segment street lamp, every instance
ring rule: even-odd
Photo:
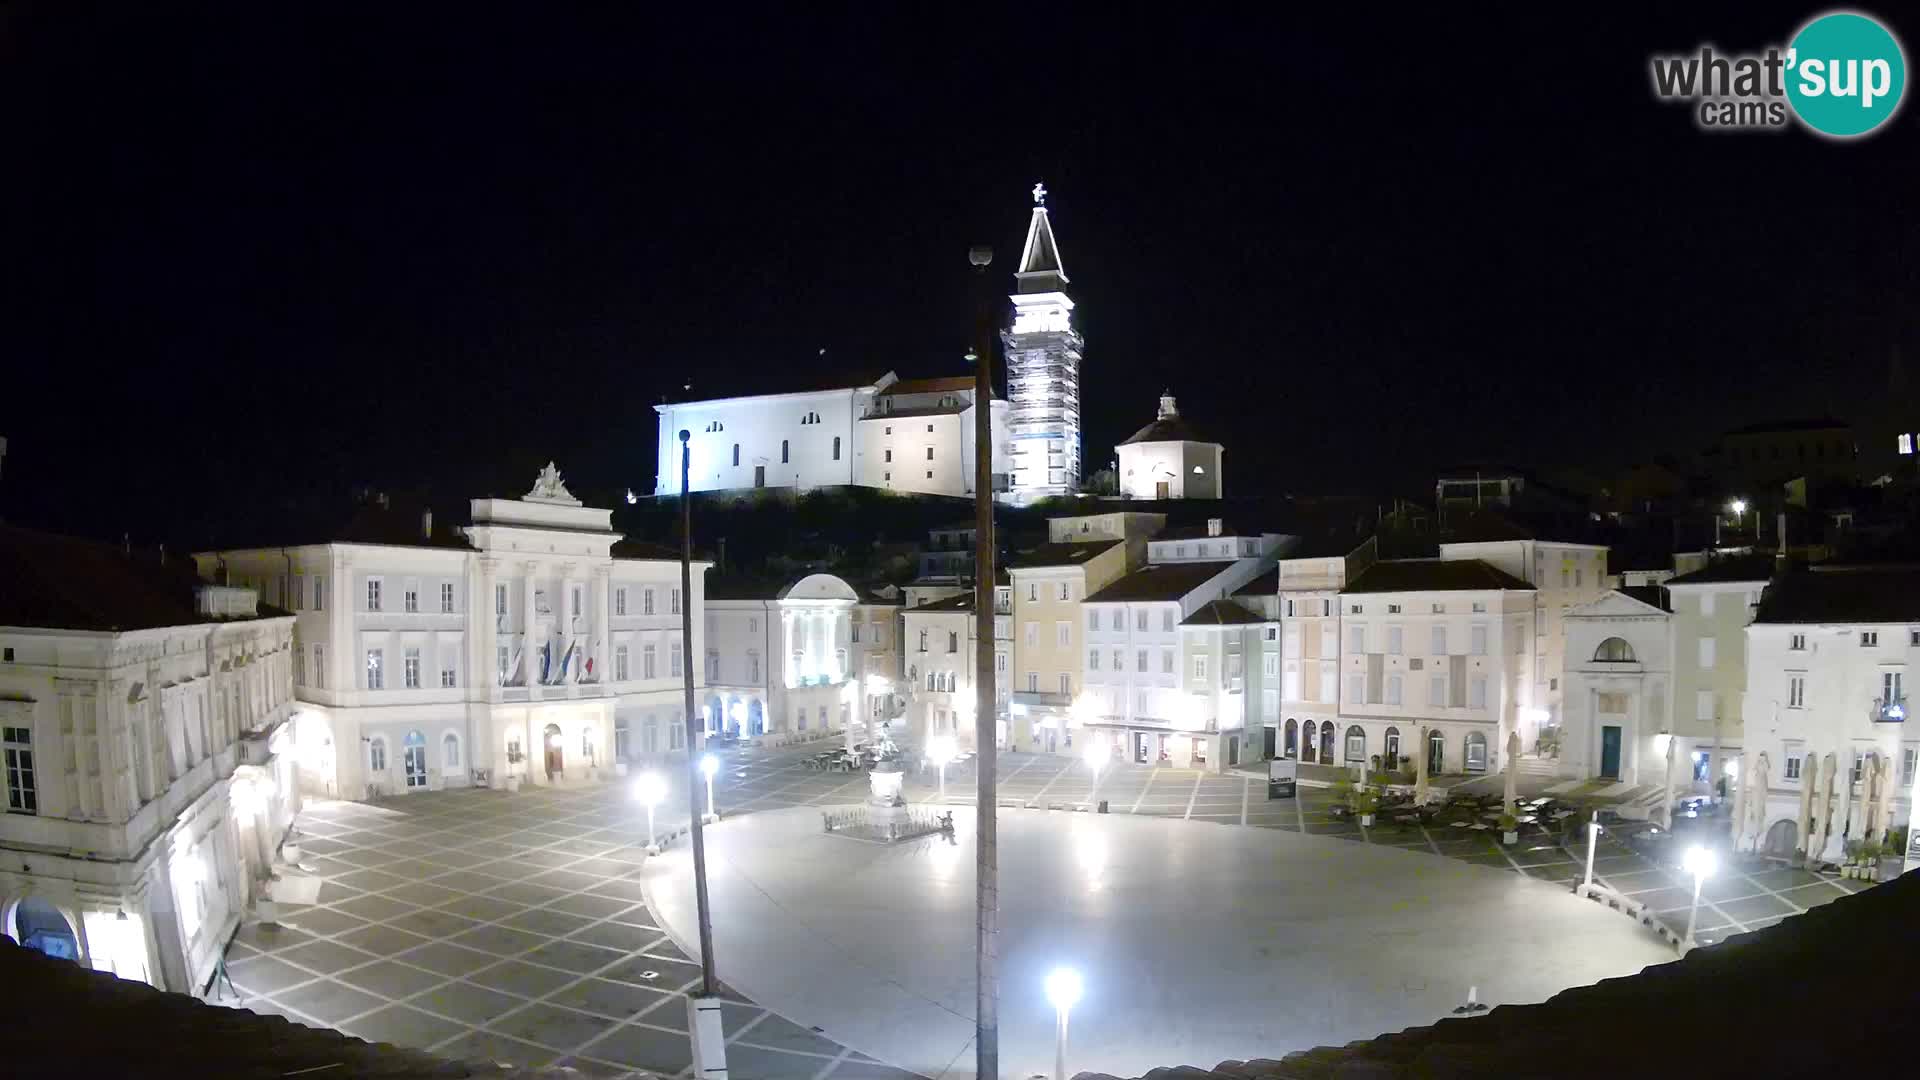
[[[656,855],[660,853],[655,826],[655,808],[667,795],[667,786],[663,777],[656,772],[649,771],[637,777],[632,787],[633,796],[646,807],[648,820],[648,845],[646,850],[649,855]]]
[[[1107,763],[1113,747],[1108,736],[1103,732],[1094,736],[1088,743],[1084,752],[1085,759],[1093,774],[1093,784],[1089,794],[1088,804],[1093,805],[1101,772]]]
[[[957,756],[957,748],[954,737],[949,735],[943,735],[930,738],[926,752],[927,759],[937,766],[939,777],[939,799],[943,804],[946,800],[946,792],[944,772],[945,766]]]
[[[1687,946],[1690,950],[1695,944],[1694,938],[1700,894],[1705,879],[1715,871],[1716,861],[1714,854],[1706,848],[1696,846],[1687,850],[1683,858],[1683,868],[1694,876],[1695,884],[1686,933]]]
[[[719,768],[719,761],[712,753],[702,754],[699,765],[700,771],[705,777],[707,800],[707,811],[703,819],[708,823],[718,822],[719,817],[714,801],[713,786],[714,778]]]
[[[1056,1009],[1057,1027],[1055,1080],[1066,1080],[1066,1049],[1068,1013],[1081,997],[1083,986],[1080,974],[1071,968],[1060,967],[1053,970],[1045,977],[1044,988],[1048,1001]]]
[[[1743,516],[1748,504],[1744,499],[1737,498],[1730,501],[1729,508],[1736,516],[1736,528],[1742,527],[1743,523]]]
[[[1593,883],[1595,852],[1597,838],[1602,829],[1598,819],[1598,811],[1594,811],[1588,826],[1589,830],[1584,885],[1589,888]]]

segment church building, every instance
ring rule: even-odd
[[[1081,478],[1080,373],[1084,342],[1072,323],[1073,302],[1064,290],[1068,283],[1049,218],[1044,185],[1036,184],[1032,192],[1034,204],[1016,278],[1011,329],[1004,335],[1012,451],[1010,474],[1012,500],[1020,505],[1075,492]]]
[[[1139,499],[1218,499],[1224,497],[1221,444],[1202,439],[1179,415],[1171,391],[1161,394],[1157,419],[1116,446],[1119,490],[1124,497]]]

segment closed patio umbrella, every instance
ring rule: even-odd
[[[1892,802],[1896,776],[1893,756],[1883,754],[1881,760],[1881,781],[1879,793],[1879,807],[1876,817],[1877,828],[1880,838],[1884,839],[1891,829],[1892,817]]]
[[[1507,741],[1504,764],[1505,782],[1504,796],[1505,812],[1518,818],[1517,793],[1517,763],[1520,756],[1521,741],[1518,730],[1511,732]]]
[[[1824,787],[1816,809],[1818,837],[1818,844],[1810,848],[1810,855],[1815,860],[1823,860],[1829,837],[1838,831],[1834,828],[1836,775],[1839,766],[1836,754],[1827,753],[1823,763]]]
[[[1733,801],[1729,818],[1732,848],[1734,852],[1739,852],[1748,824],[1748,811],[1746,803],[1748,772],[1747,766],[1751,762],[1744,761],[1738,775],[1733,777],[1732,796]],[[1716,760],[1716,767],[1721,768],[1724,776],[1724,767]]]
[[[1753,786],[1748,796],[1748,803],[1754,837],[1753,849],[1757,854],[1762,847],[1766,825],[1770,763],[1766,754],[1762,752],[1755,757],[1753,773],[1748,782]]]
[[[1419,728],[1418,735],[1419,740],[1416,746],[1416,781],[1414,795],[1415,806],[1425,806],[1429,794],[1427,730],[1424,725]]]
[[[1672,827],[1672,811],[1674,800],[1674,764],[1677,751],[1677,736],[1669,733],[1666,737],[1664,788],[1663,797],[1659,808],[1663,827],[1671,831]]]
[[[1814,792],[1819,780],[1819,768],[1817,755],[1804,755],[1800,780],[1802,790],[1798,820],[1797,842],[1803,851],[1810,855],[1812,850],[1812,822],[1814,807]]]

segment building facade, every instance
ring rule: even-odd
[[[1139,499],[1219,499],[1225,496],[1222,468],[1223,446],[1200,438],[1180,416],[1172,393],[1162,392],[1156,419],[1119,444],[1116,448],[1119,492],[1125,497]]]
[[[1499,770],[1507,734],[1517,726],[1535,659],[1536,638],[1530,631],[1535,602],[1533,586],[1496,567],[1471,558],[1375,561],[1342,588],[1340,717],[1334,725],[1301,726],[1299,760],[1352,766],[1378,758],[1383,765],[1412,765],[1412,755],[1425,749],[1429,773],[1483,773]]]
[[[226,572],[285,598],[295,620],[294,682],[299,704],[295,733],[302,789],[313,796],[356,799],[470,785],[548,784],[592,778],[622,762],[685,751],[683,666],[702,654],[704,562],[695,564],[691,596],[683,595],[676,552],[621,542],[608,510],[586,507],[569,494],[551,464],[523,500],[473,499],[470,527],[435,531],[427,520],[413,536],[381,543],[341,541],[282,548],[236,550],[196,556],[204,572]],[[691,606],[694,641],[682,641],[682,605]]]
[[[1688,749],[1676,743],[1668,750],[1673,737],[1674,663],[1672,617],[1660,588],[1625,586],[1577,608],[1567,615],[1563,738],[1558,769],[1563,776],[1613,780],[1635,785],[1665,785],[1671,768],[1676,789],[1683,791]]]
[[[960,750],[977,750],[976,700],[976,659],[979,654],[978,624],[974,616],[974,594],[969,591],[905,610],[907,660],[907,726],[918,746],[926,747],[929,737],[951,736]],[[1013,645],[1012,585],[996,586],[992,646],[995,677],[996,745],[1006,745]]]
[[[153,558],[115,547],[0,527],[1,559],[15,574],[0,600],[0,731],[3,735],[5,816],[0,818],[0,918],[9,937],[45,953],[188,995],[203,992],[246,907],[255,901],[300,803],[286,721],[293,706],[294,619],[260,605],[253,589],[196,582],[191,562]]]
[[[696,492],[763,488],[806,490],[819,487],[857,485],[898,492],[965,496],[974,492],[976,427],[974,381],[969,377],[902,380],[890,371],[869,382],[851,386],[828,386],[788,393],[720,398],[655,405],[658,423],[656,495],[678,494],[683,453],[678,432],[689,431],[685,452],[689,489]],[[997,462],[1009,459],[1007,403],[996,399],[987,405]]]
[[[1320,754],[1317,740],[1302,740],[1306,732],[1318,733],[1336,722],[1341,713],[1341,589],[1374,562],[1378,544],[1371,538],[1357,542],[1348,537],[1317,537],[1286,553],[1276,566],[1274,602],[1281,632],[1280,680],[1269,757],[1299,758],[1311,746],[1316,760]]]
[[[1744,629],[1749,651],[1743,700],[1745,743],[1734,774],[1737,780],[1731,826],[1736,847],[1788,858],[1798,853],[1823,862],[1841,862],[1850,842],[1888,840],[1888,833],[1909,823],[1920,738],[1910,727],[1906,677],[1920,657],[1920,572],[1911,567],[1836,567],[1787,572],[1766,587],[1753,622]]]
[[[779,587],[717,585],[705,611],[709,636],[707,688],[702,707],[707,730],[741,737],[840,730],[852,734],[872,719],[891,720],[898,675],[896,671],[866,673],[864,649],[871,649],[877,666],[886,667],[897,654],[897,605],[880,605],[879,640],[875,640],[873,613],[854,586],[835,576],[816,572]]]
[[[1067,278],[1052,231],[1043,185],[1033,188],[1034,204],[1016,278],[1011,329],[1004,335],[1010,408],[1008,423],[1012,454],[1010,473],[1012,498],[1022,504],[1075,492],[1081,476],[1080,383],[1084,343],[1073,322],[1074,304],[1065,291]]]
[[[1741,758],[1744,742],[1742,696],[1747,686],[1746,630],[1775,565],[1765,556],[1718,560],[1665,582],[1671,613],[1673,682],[1670,729],[1676,738],[1677,795],[1721,795],[1729,764]]]

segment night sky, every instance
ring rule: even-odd
[[[1784,416],[1858,415],[1882,388],[1896,343],[1915,361],[1915,108],[1870,140],[1838,145],[1802,133],[1709,135],[1650,94],[1647,54],[1782,43],[1816,7],[1606,5],[1584,19],[1444,7],[1418,22],[1393,9],[1289,14],[1266,25],[1178,7],[954,9],[940,23],[895,13],[735,15],[729,5],[652,7],[623,15],[475,5],[399,13],[389,5],[310,5],[304,14],[202,5],[168,17],[32,2],[0,10],[0,120],[9,152],[0,180],[0,433],[11,440],[0,481],[0,518],[69,531],[195,546],[285,500],[365,485],[454,496],[519,493],[549,456],[589,493],[653,487],[654,403],[683,382],[718,397],[805,369],[959,375],[973,314],[967,247],[992,243],[996,291],[1009,292],[1035,180],[1044,180],[1084,334],[1086,461],[1097,468],[1172,387],[1188,419],[1226,444],[1230,492],[1421,491],[1441,463],[1476,458],[1601,467],[1699,447],[1725,426]]]

